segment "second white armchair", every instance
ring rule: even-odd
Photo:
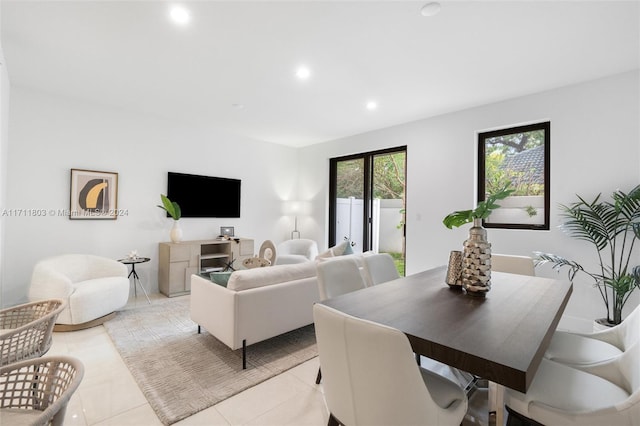
[[[318,254],[318,247],[316,241],[308,239],[291,239],[283,242],[277,245],[276,250],[278,254],[276,264],[286,264],[301,263],[314,260]]]

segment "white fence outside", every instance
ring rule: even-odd
[[[402,252],[403,242],[403,229],[398,227],[402,220],[402,199],[375,199],[373,205],[372,249],[376,252]],[[362,253],[362,247],[361,243],[363,236],[363,199],[349,198],[337,198],[336,225],[336,243],[343,241],[345,237],[356,242],[353,252]]]

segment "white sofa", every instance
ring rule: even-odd
[[[102,323],[113,316],[115,311],[126,305],[128,299],[130,282],[127,276],[128,271],[125,265],[115,260],[94,255],[80,254],[66,254],[45,259],[40,261],[35,265],[32,276],[29,293],[29,299],[33,301],[54,298],[58,298],[66,301],[66,307],[57,317],[55,331],[70,331],[91,327]]]
[[[198,275],[191,275],[191,287],[190,308],[191,318],[198,326],[198,333],[202,327],[233,350],[243,348],[243,368],[246,368],[246,346],[262,341],[313,323],[313,304],[320,300],[317,282],[315,261],[301,263],[237,271],[230,275],[226,288]]]

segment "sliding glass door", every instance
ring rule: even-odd
[[[330,246],[347,240],[352,242],[354,252],[361,253],[365,251],[388,252],[394,257],[400,273],[404,276],[405,234],[404,222],[406,203],[406,146],[384,150],[330,159],[330,215],[329,238]]]

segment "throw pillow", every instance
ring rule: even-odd
[[[346,245],[343,255],[347,255],[352,254],[354,253],[353,248],[353,247],[350,240],[346,240]]]
[[[340,256],[344,255],[348,245],[348,241],[345,240],[331,248],[332,251],[334,256]]]
[[[316,256],[316,260],[321,260],[333,257],[334,255],[332,249],[330,248],[324,252],[320,253]]]

